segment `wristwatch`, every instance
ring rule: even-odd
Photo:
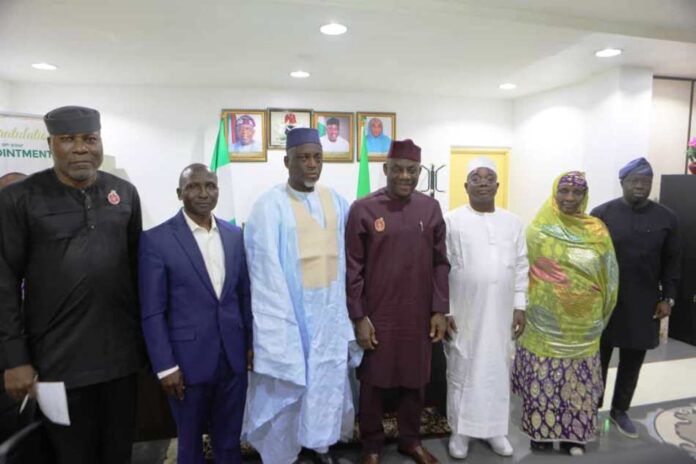
[[[662,300],[662,301],[666,303],[672,308],[675,306],[675,300],[672,298],[666,298]]]

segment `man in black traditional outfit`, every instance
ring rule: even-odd
[[[17,402],[30,394],[36,381],[61,381],[66,385],[71,426],[45,423],[59,463],[130,463],[135,418],[136,372],[145,364],[137,297],[137,248],[141,225],[140,201],[135,187],[122,179],[98,170],[103,158],[99,112],[89,108],[70,106],[56,109],[44,115],[54,166],[0,191],[0,347],[7,363],[4,377],[6,390]],[[22,279],[24,283],[24,300],[22,309]]]
[[[596,207],[590,214],[601,219],[606,225],[613,241],[619,266],[620,285],[617,305],[601,338],[600,353],[605,383],[612,352],[615,347],[620,349],[620,356],[610,418],[624,435],[633,438],[638,438],[637,429],[627,414],[637,383],[641,367],[647,350],[658,346],[660,319],[669,316],[674,305],[680,273],[680,245],[677,226],[677,218],[671,210],[649,199],[653,177],[651,165],[642,157],[630,162],[620,170],[619,177],[623,191],[623,196]]]

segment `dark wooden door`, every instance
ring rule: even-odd
[[[680,233],[682,240],[682,279],[680,285],[679,296],[670,318],[669,329],[669,336],[696,346],[696,175],[663,175],[661,181],[660,203],[672,209],[678,217]]]

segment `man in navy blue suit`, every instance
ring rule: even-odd
[[[178,196],[184,207],[177,215],[160,225],[142,234],[139,252],[139,278],[143,330],[152,366],[168,396],[178,432],[178,463],[204,463],[201,435],[207,430],[211,436],[214,458],[218,463],[241,463],[239,440],[247,387],[247,370],[252,369],[252,316],[250,302],[250,287],[241,229],[211,215],[219,195],[216,175],[202,164],[192,164],[183,170],[179,180]]]

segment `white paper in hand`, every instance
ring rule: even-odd
[[[65,386],[63,382],[36,382],[36,398],[42,412],[51,422],[62,425],[70,425],[70,421]]]

